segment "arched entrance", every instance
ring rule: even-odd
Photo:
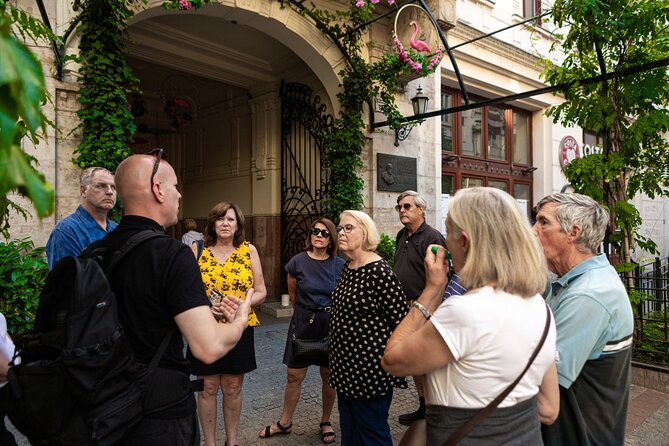
[[[181,218],[196,218],[203,229],[206,217],[213,205],[221,201],[233,201],[240,205],[246,217],[245,233],[260,253],[270,302],[279,300],[284,266],[281,241],[291,230],[282,219],[282,125],[280,92],[282,81],[302,84],[322,100],[325,107],[332,111],[336,91],[332,90],[337,61],[329,61],[323,53],[333,54],[322,35],[312,41],[324,48],[315,48],[304,38],[319,32],[300,16],[288,22],[285,10],[277,15],[264,16],[259,10],[251,10],[245,7],[210,5],[193,14],[152,8],[137,14],[129,29],[132,41],[128,43],[131,65],[140,79],[144,97],[139,107],[144,112],[135,119],[139,126],[135,150],[141,152],[156,146],[164,147],[177,171],[182,190]],[[302,159],[298,164],[299,170],[310,170]],[[271,9],[277,6],[276,2],[261,2]],[[172,234],[180,236],[180,225]]]

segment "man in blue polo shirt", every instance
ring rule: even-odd
[[[51,234],[46,245],[46,251],[49,269],[53,268],[60,259],[67,256],[77,256],[91,243],[100,239],[107,233],[115,228],[117,224],[106,217],[108,213],[116,203],[116,191],[113,174],[103,167],[89,167],[83,171],[80,177],[80,187],[81,203],[77,208],[75,212],[58,222]]]
[[[556,359],[560,392],[560,410],[558,418],[553,425],[542,425],[542,434],[545,445],[623,445],[630,383],[631,350],[633,327],[633,314],[627,294],[622,282],[604,254],[597,254],[609,221],[609,215],[599,204],[589,197],[573,193],[555,193],[544,198],[537,204],[538,212],[534,230],[543,246],[549,269],[559,276],[551,285],[547,301],[554,315],[557,328],[557,348]]]

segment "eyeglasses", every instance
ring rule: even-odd
[[[155,161],[150,179],[150,185],[151,189],[154,183],[154,178],[156,174],[159,167],[160,162],[163,157],[165,151],[161,148],[156,148],[147,153],[149,154],[148,155],[156,156],[156,161]],[[166,156],[164,160],[167,160]]]
[[[314,227],[310,228],[310,234],[314,236],[318,236],[319,235],[323,237],[324,238],[329,238],[330,236],[330,232],[326,229],[322,229]]]
[[[347,234],[351,232],[356,227],[351,224],[347,224],[342,226],[337,226],[337,233],[341,232],[342,230]]]
[[[402,205],[399,204],[395,206],[395,209],[398,213],[402,208],[405,210],[409,210],[411,209],[413,205],[410,203],[405,203]]]

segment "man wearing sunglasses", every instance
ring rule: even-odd
[[[440,232],[425,222],[425,211],[428,204],[416,191],[408,190],[401,193],[398,197],[395,209],[398,213],[399,219],[404,227],[397,233],[393,270],[400,281],[409,302],[419,298],[425,286],[426,275],[424,267],[424,257],[429,246],[433,244],[446,246],[444,237]],[[415,412],[399,415],[399,423],[409,426],[413,421],[425,418],[425,402],[421,376],[414,376],[414,380],[419,398],[419,407]]]
[[[163,340],[170,333],[169,343],[151,380],[148,396],[159,396],[160,404],[148,397],[144,403],[144,415],[140,423],[123,442],[124,446],[156,445],[167,446],[188,446],[200,444],[195,399],[189,381],[190,367],[183,354],[184,347],[182,336],[186,339],[192,353],[201,360],[209,364],[225,355],[238,341],[247,325],[253,288],[249,290],[245,301],[229,296],[212,308],[206,295],[198,266],[189,247],[170,237],[156,237],[140,243],[119,262],[108,279],[119,302],[119,317],[132,349],[139,362],[148,363]],[[165,234],[165,228],[177,224],[180,194],[177,188],[177,177],[173,168],[165,159],[162,148],[145,155],[133,155],[122,162],[117,169],[115,182],[125,213],[117,228],[95,244],[93,248],[104,248],[113,253],[132,236],[142,231],[152,231]],[[219,325],[212,312],[225,316],[229,323]]]
[[[107,214],[116,205],[116,192],[113,174],[105,168],[99,167],[89,167],[83,171],[80,177],[80,204],[74,212],[60,221],[55,227],[49,237],[46,247],[47,260],[49,269],[53,268],[60,259],[67,256],[78,256],[86,246],[103,237],[107,233],[115,228],[117,224],[113,221],[107,218]]]

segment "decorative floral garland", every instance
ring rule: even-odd
[[[399,61],[406,64],[410,67],[411,71],[422,76],[426,76],[436,71],[443,57],[444,48],[440,45],[438,47],[434,55],[424,54],[413,49],[414,48],[404,49],[403,44],[402,44],[396,33],[393,33],[393,49],[397,55]]]
[[[367,2],[364,0],[357,0],[355,4],[356,7],[361,8],[365,6]],[[369,0],[369,2],[373,5],[379,4],[380,0]],[[391,5],[395,4],[395,0],[387,0],[387,4]]]
[[[198,9],[202,7],[204,3],[205,4],[209,3],[210,0],[169,0],[162,3],[163,8],[168,10],[171,9],[185,10],[189,10],[193,8]]]

